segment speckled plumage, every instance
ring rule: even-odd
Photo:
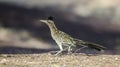
[[[41,20],[39,21],[43,22],[49,26],[51,33],[52,38],[53,38],[59,47],[60,49],[61,50],[57,52],[56,55],[60,53],[64,50],[63,47],[63,45],[68,47],[68,52],[71,52],[71,47],[75,47],[79,45],[84,47],[88,47],[93,48],[97,50],[102,50],[106,47],[104,47],[95,43],[89,42],[84,41],[79,39],[74,38],[67,34],[57,29],[55,25],[53,20],[49,19],[45,20]]]

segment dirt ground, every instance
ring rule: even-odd
[[[44,53],[40,54],[0,54],[0,67],[120,67],[120,55],[102,55],[104,54],[98,55],[93,55],[77,54],[70,54],[58,56],[52,55],[48,53]]]

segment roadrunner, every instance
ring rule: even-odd
[[[46,24],[46,26],[47,24],[50,29],[51,35],[52,37],[55,41],[59,47],[60,48],[60,52],[59,50],[56,54],[57,55],[63,52],[65,49],[63,49],[63,46],[67,46],[68,53],[72,53],[71,52],[72,49],[70,48],[75,47],[81,46],[83,47],[79,49],[81,49],[87,47],[89,47],[97,50],[100,51],[105,49],[106,48],[100,45],[95,43],[89,42],[74,38],[62,31],[61,31],[58,29],[57,28],[54,23],[53,18],[54,17],[48,17],[48,19],[43,20],[39,20],[42,22]]]

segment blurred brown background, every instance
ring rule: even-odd
[[[102,45],[108,48],[106,50],[119,51],[120,49],[120,4],[119,5],[120,1],[118,0],[85,0],[63,0],[65,1],[59,0],[13,0],[1,0],[0,3],[0,53],[11,53],[11,51],[19,50],[24,49],[23,52],[27,50],[34,53],[34,51],[43,52],[46,50],[53,50],[58,48],[55,42],[52,40],[49,29],[46,25],[38,21],[41,19],[44,19],[49,16],[53,16],[56,26],[61,30],[69,34],[73,37],[88,41],[94,42]]]

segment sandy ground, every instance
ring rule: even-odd
[[[93,55],[77,54],[70,54],[58,56],[52,55],[48,53],[44,53],[40,54],[0,54],[0,67],[120,67],[120,55],[101,55],[103,54],[99,55]]]

